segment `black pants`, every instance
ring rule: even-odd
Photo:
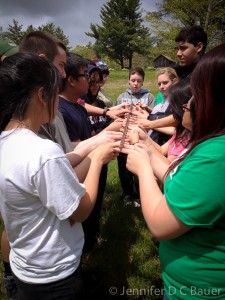
[[[83,300],[84,291],[83,284],[80,271],[80,266],[74,273],[66,278],[59,281],[43,284],[32,284],[23,282],[14,275],[13,276],[18,287],[18,300]]]
[[[135,175],[126,168],[127,156],[126,154],[120,153],[118,157],[117,158],[118,168],[119,176],[121,184],[122,189],[124,194],[128,195],[133,199],[137,199],[140,197],[139,194],[139,185],[137,176]]]
[[[82,224],[84,232],[85,241],[83,251],[84,253],[87,252],[91,251],[95,245],[97,241],[97,237],[99,236],[100,232],[100,217],[102,204],[106,185],[107,175],[107,165],[103,165],[99,180],[99,184],[97,197],[95,205],[90,215],[89,216]]]

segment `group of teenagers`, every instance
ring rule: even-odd
[[[204,54],[207,43],[207,35],[199,25],[181,30],[175,39],[179,64],[174,68],[161,68],[157,74],[157,81],[162,101],[156,105],[154,96],[142,87],[144,80],[144,72],[140,67],[129,70],[129,89],[118,97],[116,106],[108,105],[97,97],[103,80],[101,65],[94,64],[80,56],[66,51],[65,46],[54,37],[44,32],[32,32],[26,36],[19,47],[19,52],[4,58],[0,67],[0,209],[5,229],[2,234],[3,260],[9,255],[9,267],[16,289],[15,295],[11,295],[12,299],[27,300],[86,299],[81,266],[83,253],[90,251],[98,240],[100,214],[107,177],[107,165],[111,160],[118,159],[120,178],[133,175],[145,221],[153,235],[160,241],[159,254],[165,293],[163,299],[225,299],[224,275],[225,245],[225,205],[223,177],[225,172],[225,42]],[[129,122],[125,143],[121,146],[122,135],[128,113]],[[125,192],[127,184],[121,180],[121,184]]]

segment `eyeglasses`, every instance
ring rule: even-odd
[[[191,111],[191,109],[187,107],[187,104],[184,104],[182,105],[183,111]]]
[[[89,73],[87,72],[82,73],[84,74],[78,74],[78,77],[84,77],[88,79],[89,77]]]

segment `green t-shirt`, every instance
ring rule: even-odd
[[[164,102],[164,97],[162,93],[160,92],[158,92],[158,93],[155,100],[155,105],[159,104],[163,102]]]
[[[210,139],[200,144],[188,154],[185,160],[181,162],[179,166],[168,175],[164,187],[164,191],[167,202],[172,212],[186,225],[194,226],[194,228],[177,238],[170,240],[160,242],[160,257],[162,269],[162,274],[165,287],[165,293],[169,299],[225,299],[225,135]]]

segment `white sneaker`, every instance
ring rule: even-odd
[[[141,207],[140,199],[136,199],[133,201],[134,207]]]

